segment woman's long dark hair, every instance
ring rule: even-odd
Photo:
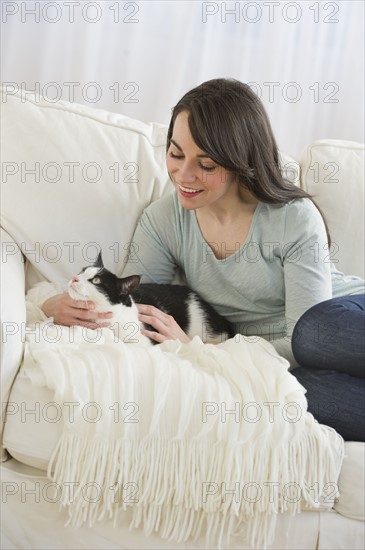
[[[167,148],[169,148],[176,116],[183,111],[187,111],[190,132],[197,146],[209,155],[214,162],[238,176],[239,182],[261,202],[276,204],[286,203],[294,199],[305,198],[312,200],[322,215],[330,246],[330,235],[324,215],[310,194],[295,185],[284,177],[281,170],[278,149],[265,108],[260,100],[248,85],[233,79],[213,79],[202,84],[186,93],[173,109],[168,131]]]

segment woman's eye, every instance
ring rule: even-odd
[[[204,165],[204,164],[199,163],[199,167],[203,170],[207,172],[213,172],[216,170],[217,166]],[[177,154],[172,151],[170,151],[169,154],[170,157],[174,159],[184,159],[184,155],[182,154]]]
[[[95,284],[99,284],[101,282],[100,279],[101,278],[95,277],[92,279],[92,283]]]
[[[206,166],[201,164],[200,167],[205,171],[209,172],[213,172],[216,168],[216,166]]]
[[[183,157],[183,155],[179,155],[175,154],[172,152],[169,153],[169,154],[171,158],[180,159],[184,158]]]

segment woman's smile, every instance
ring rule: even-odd
[[[205,190],[201,189],[194,189],[182,186],[183,185],[177,184],[179,191],[182,196],[191,199],[189,198],[193,198],[200,194]]]

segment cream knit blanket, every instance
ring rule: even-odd
[[[63,411],[63,434],[51,458],[48,474],[51,479],[70,491],[62,491],[64,505],[69,510],[69,524],[75,527],[86,521],[92,523],[106,516],[114,518],[126,513],[131,519],[130,528],[142,526],[146,535],[156,531],[164,538],[181,542],[205,534],[210,544],[228,544],[230,535],[240,534],[243,543],[261,547],[270,543],[274,537],[277,514],[287,510],[295,514],[303,505],[320,506],[325,495],[334,494],[343,452],[343,440],[333,430],[317,423],[306,409],[305,390],[288,371],[288,362],[278,355],[271,344],[262,339],[239,336],[217,346],[204,344],[197,337],[187,345],[172,341],[149,348],[114,341],[113,334],[108,328],[97,331],[56,326],[49,322],[37,323],[37,329],[27,337],[24,367],[33,384],[55,390],[55,400]]]

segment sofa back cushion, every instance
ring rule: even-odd
[[[364,153],[365,149],[363,144],[348,141],[332,140],[319,140],[308,147],[301,159],[301,186],[312,195],[314,199],[323,212],[327,220],[331,236],[332,242],[330,253],[336,268],[348,275],[355,275],[365,278],[364,253],[365,246],[364,237],[364,170],[365,162]]]
[[[38,279],[45,279],[62,284],[96,257],[98,248],[102,249],[105,264],[118,272],[122,270],[136,223],[143,209],[153,200],[172,190],[165,165],[166,127],[155,123],[147,124],[121,115],[61,101],[52,103],[36,95],[19,93],[6,96],[2,106],[3,116],[2,129],[6,139],[3,144],[2,225],[18,244],[32,266],[26,270],[28,287]]]

